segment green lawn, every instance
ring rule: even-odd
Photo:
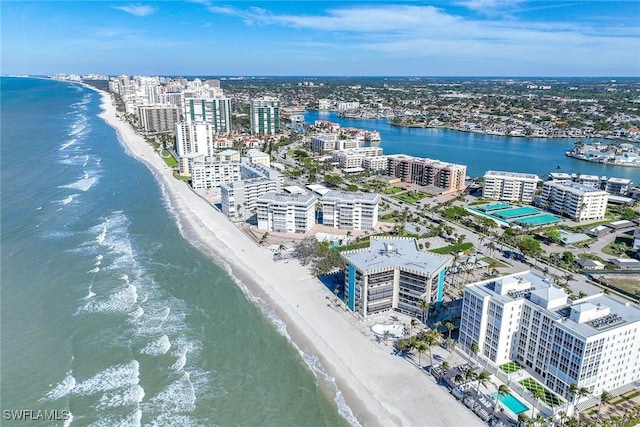
[[[397,194],[393,197],[395,198],[406,203],[414,204],[418,201],[428,196],[429,196],[429,194],[424,192],[418,191],[411,191],[404,193],[401,194]]]
[[[169,167],[178,167],[179,163],[178,162],[168,150],[162,150],[161,155],[161,156],[165,162]]]
[[[521,369],[522,369],[522,367],[519,363],[515,361],[511,361],[500,366],[500,369],[504,371],[505,373],[509,374],[517,371]]]
[[[384,195],[385,194],[390,195],[399,193],[406,190],[396,187],[390,187],[388,188],[387,188],[382,191]]]
[[[403,215],[398,212],[394,211],[385,214],[379,217],[379,220],[383,222],[401,222],[403,219]]]
[[[538,389],[544,393],[544,397],[542,399],[548,406],[552,407],[560,405],[565,402],[554,394],[544,386],[534,379],[532,378],[527,378],[519,382],[532,393],[535,393]]]
[[[367,248],[371,245],[370,244],[369,237],[366,237],[361,240],[350,244],[337,247],[336,249],[341,252],[344,251],[356,249]]]
[[[473,248],[473,244],[469,242],[465,242],[460,244],[455,244],[443,247],[429,250],[432,252],[439,254],[449,254],[455,252],[461,252],[459,251],[465,252]]]
[[[496,268],[506,268],[510,267],[508,265],[501,262],[494,258],[488,257],[483,257],[481,260],[485,262],[490,266]]]

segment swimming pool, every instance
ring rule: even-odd
[[[491,395],[495,398],[499,398],[500,402],[517,415],[518,414],[527,411],[528,407],[519,400],[509,393],[505,395],[501,396],[496,392]]]

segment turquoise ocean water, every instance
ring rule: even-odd
[[[70,410],[71,419],[52,422],[18,422],[14,425],[131,426],[142,425],[169,426],[325,426],[348,425],[340,413],[347,413],[330,381],[323,379],[321,367],[313,371],[314,358],[301,354],[288,339],[283,326],[267,308],[251,300],[225,268],[194,248],[186,239],[164,191],[144,165],[127,156],[113,129],[96,116],[100,111],[98,94],[79,85],[38,79],[2,78],[1,203],[1,410]],[[13,425],[3,419],[2,425]]]

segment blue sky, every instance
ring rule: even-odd
[[[4,1],[0,4],[1,24],[1,74],[103,73],[108,74],[186,75],[256,75],[437,76],[640,76],[640,1],[532,1],[510,0],[394,1],[230,1],[196,0],[187,2],[67,1]]]

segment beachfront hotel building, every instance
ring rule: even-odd
[[[322,215],[322,224],[326,226],[332,227],[344,230],[373,230],[376,226],[378,222],[378,206],[381,199],[381,195],[374,193],[350,192],[332,190],[322,196],[320,200]]]
[[[270,192],[280,192],[282,188],[280,180],[277,180],[261,177],[226,183],[220,185],[221,193],[221,203],[222,211],[227,217],[231,218],[235,216],[241,219],[245,219],[249,217],[248,213],[251,212],[256,205],[256,200],[261,196]]]
[[[484,197],[496,200],[518,202],[523,202],[532,203],[537,184],[541,180],[536,174],[497,171],[489,170],[484,174],[483,195]]]
[[[214,136],[212,125],[206,122],[178,122],[175,126],[175,133],[176,139],[175,148],[176,154],[180,157],[184,157],[188,155],[199,155],[210,156],[215,152],[213,144]]]
[[[284,233],[298,233],[303,234],[308,232],[315,224],[315,211],[318,200],[314,195],[306,194],[296,194],[269,192],[257,198],[255,204],[257,213],[258,229],[271,232]]]
[[[252,132],[253,135],[273,135],[279,132],[280,126],[280,108],[278,99],[270,97],[263,97],[265,98],[251,100],[250,107],[250,120]]]
[[[452,261],[447,257],[420,251],[415,239],[396,237],[371,237],[369,248],[342,252],[341,254],[346,264],[345,272],[345,293],[349,309],[365,317],[384,311],[393,310],[421,318],[423,313],[419,306],[422,300],[430,302],[441,302],[443,298],[446,269]]]
[[[563,215],[577,221],[595,220],[604,219],[608,197],[608,192],[573,182],[546,181],[543,185],[542,193],[541,197],[542,203],[549,211]]]
[[[189,163],[189,170],[191,177],[191,186],[195,189],[208,189],[218,187],[222,184],[241,180],[240,162],[234,161],[220,161],[214,158],[207,157],[204,161],[198,160]]]
[[[462,165],[444,162],[438,160],[418,158],[401,154],[388,156],[387,174],[401,179],[405,182],[409,182],[425,186],[431,186],[439,189],[441,193],[446,193],[462,191],[465,189],[466,170],[466,166]]]
[[[603,391],[624,391],[640,378],[640,308],[636,305],[599,294],[572,301],[562,289],[553,285],[546,279],[527,271],[469,284],[465,287],[461,315],[459,341],[460,346],[468,351],[474,343],[478,345],[478,357],[498,366],[513,360],[517,361],[532,375],[556,393],[570,400],[569,387],[572,383],[588,389],[590,394],[597,396]]]

